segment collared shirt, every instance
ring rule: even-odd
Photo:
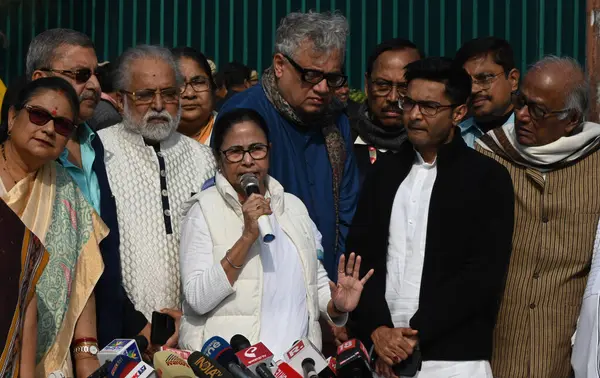
[[[470,117],[459,124],[459,127],[461,131],[461,135],[466,144],[473,149],[475,146],[475,141],[481,137],[484,133],[481,129],[477,124],[474,117]],[[507,121],[504,124],[514,123],[514,112],[511,112],[511,114]]]
[[[92,167],[96,157],[95,151],[92,146],[92,140],[97,136],[86,123],[80,126],[80,145],[82,168],[80,168],[69,161],[69,152],[66,148],[59,157],[59,161],[66,169],[78,186],[87,200],[91,204],[98,214],[100,214],[100,188],[97,176]]]

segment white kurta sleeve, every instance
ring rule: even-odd
[[[348,319],[348,313],[334,319],[329,316],[327,309],[328,304],[331,299],[331,290],[329,286],[330,279],[320,259],[317,263],[318,263],[317,279],[319,304],[320,311],[325,318],[338,327],[344,326]],[[323,248],[322,245],[322,235],[315,224],[311,221],[314,235],[316,252],[315,258]]]
[[[213,255],[213,244],[207,224],[199,204],[194,204],[182,221],[181,230],[180,253],[180,268],[183,291],[185,300],[194,311],[200,315],[205,314],[212,310],[228,296],[232,294],[234,290],[229,281],[223,268],[220,263],[215,263]]]

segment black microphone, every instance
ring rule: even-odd
[[[226,367],[235,378],[250,378],[250,375],[239,365],[238,360],[230,344],[228,343],[222,338],[218,336],[215,336],[207,340],[202,349],[202,352],[222,365]]]
[[[351,339],[338,347],[337,354],[337,376],[343,378],[356,378],[373,377],[369,362],[368,354],[363,344],[358,339]]]
[[[315,362],[312,358],[307,358],[302,361],[302,365],[303,373],[304,378],[317,378],[318,376],[317,372],[315,370]]]
[[[258,178],[254,174],[250,173],[247,173],[242,175],[240,179],[240,183],[245,192],[248,197],[252,194],[260,194]],[[267,215],[263,215],[259,217],[258,222],[259,230],[263,240],[266,244],[272,242],[275,238],[271,224],[269,219]]]
[[[227,370],[218,363],[201,352],[195,351],[188,358],[188,364],[196,376],[202,378],[211,377],[234,378]]]
[[[102,365],[90,375],[89,374],[88,378],[104,378],[108,376],[108,369],[112,361],[108,360],[106,361],[105,361],[103,365]]]
[[[251,347],[248,339],[241,335],[237,334],[232,337],[231,342],[232,348],[236,351],[236,355],[240,362],[248,369],[262,378],[275,378],[268,366],[274,356],[263,343],[259,343]]]

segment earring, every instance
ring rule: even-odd
[[[9,129],[7,132],[7,139],[10,139],[11,137],[11,132]]]

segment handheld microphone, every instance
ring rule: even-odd
[[[142,361],[137,361],[125,355],[118,355],[113,361],[109,368],[107,377],[112,378],[143,378],[150,377],[154,371],[149,365]]]
[[[315,370],[315,362],[312,358],[307,358],[302,361],[303,374],[304,378],[317,378],[318,376],[316,371]]]
[[[304,378],[300,374],[295,371],[287,362],[282,362],[277,364],[277,369],[274,375],[275,377],[276,378]]]
[[[239,364],[231,345],[222,338],[217,336],[215,336],[206,341],[206,342],[203,346],[201,352],[226,367],[231,374],[236,378],[250,378],[250,377]]]
[[[97,356],[101,365],[102,365],[108,361],[113,361],[118,355],[126,355],[138,362],[142,361],[140,350],[146,350],[148,346],[148,340],[143,336],[137,336],[133,339],[115,339],[100,351]],[[141,349],[137,347],[141,345]]]
[[[254,174],[250,173],[246,173],[240,177],[240,183],[245,192],[248,197],[252,194],[260,194],[258,178]],[[275,238],[270,221],[267,215],[263,215],[258,218],[258,223],[259,229],[262,239],[266,243],[271,243]]]
[[[103,378],[107,377],[108,373],[108,370],[111,363],[111,361],[106,361],[96,370],[90,375],[89,374],[88,378]]]
[[[243,335],[234,335],[231,340],[231,344],[234,350],[237,351],[236,355],[240,362],[248,369],[262,378],[275,378],[267,365],[273,360],[273,353],[261,342],[252,346],[249,346],[249,342]]]
[[[218,363],[202,353],[195,350],[190,356],[187,361],[194,374],[198,377],[203,378],[208,377],[212,378],[215,377],[230,378],[234,377],[223,367]]]
[[[313,360],[314,370],[317,372],[327,370],[327,362],[325,358],[321,353],[308,338],[304,337],[295,343],[293,345],[284,355],[284,359],[294,370],[300,374],[304,374],[303,362],[308,359]]]
[[[347,378],[354,378],[373,377],[369,362],[368,353],[362,343],[356,339],[351,339],[338,347],[337,354],[337,364],[336,368],[338,377]]]
[[[160,378],[196,378],[194,373],[186,361],[170,351],[160,351],[154,354],[153,361],[154,367],[157,373]]]
[[[166,351],[170,352],[187,361],[187,359],[191,354],[193,352],[186,350],[182,350],[163,346],[161,347],[160,347],[159,351]]]

